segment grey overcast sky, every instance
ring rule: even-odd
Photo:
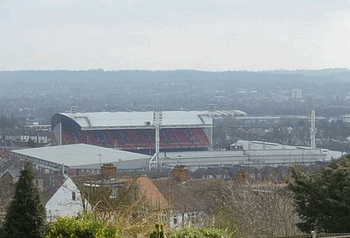
[[[350,2],[342,0],[263,0],[176,0],[171,1],[161,0],[0,0],[0,70],[56,70],[60,69],[75,70],[97,69],[114,70],[130,70],[134,69],[153,70],[191,69],[211,71],[248,70],[350,68]]]

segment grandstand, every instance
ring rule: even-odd
[[[155,152],[156,130],[156,123],[154,117],[155,112],[151,111],[143,112],[103,112],[77,113],[73,110],[69,113],[56,113],[51,120],[51,125],[54,132],[57,145],[62,145],[82,143],[136,152],[151,153]],[[161,151],[177,151],[200,150],[206,150],[211,146],[212,134],[212,114],[202,111],[163,111],[159,124],[159,146]]]

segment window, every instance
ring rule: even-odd
[[[164,213],[161,217],[161,221],[164,223],[167,223],[167,215],[165,214]]]
[[[173,224],[176,225],[177,223],[177,218],[175,216],[173,219]]]
[[[113,199],[117,198],[118,192],[118,188],[112,188],[111,191],[109,198],[112,199]]]
[[[76,198],[76,193],[74,192],[72,192],[72,200],[74,200],[75,202]]]
[[[190,219],[191,217],[190,223],[193,224],[197,224],[196,220],[197,216],[198,215],[194,213],[193,212],[191,216]]]

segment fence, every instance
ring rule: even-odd
[[[276,238],[350,238],[350,233],[319,233],[319,234],[315,232],[311,232],[311,234],[301,235],[285,237],[273,237]]]
[[[321,237],[324,238],[345,238],[350,237],[350,233],[335,233],[331,234],[321,233],[320,234],[312,233],[312,238],[317,238]]]

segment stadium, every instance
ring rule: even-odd
[[[191,171],[205,167],[212,167],[253,166],[257,167],[285,165],[289,166],[295,163],[307,165],[319,162],[328,162],[339,157],[343,154],[338,151],[333,151],[316,148],[314,141],[314,133],[310,133],[312,147],[302,147],[282,145],[275,143],[252,141],[237,141],[225,150],[215,151],[211,149],[213,133],[213,119],[228,116],[244,116],[245,113],[237,110],[229,111],[164,111],[128,112],[100,112],[78,113],[72,110],[68,113],[57,113],[52,117],[51,124],[55,136],[53,145],[89,144],[96,146],[146,154],[151,156],[144,158],[148,163],[148,169],[159,167],[171,168],[179,164],[187,165]],[[124,167],[128,170],[145,168],[144,162],[139,163],[128,162]],[[312,117],[312,124],[311,128],[314,128],[315,117]],[[84,166],[78,169],[92,169]],[[99,152],[94,152],[96,159]],[[314,132],[315,128],[309,131]]]
[[[126,112],[100,112],[78,113],[73,109],[68,113],[56,113],[51,120],[51,124],[55,137],[53,141],[53,145],[63,145],[83,143],[129,151],[142,153],[153,154],[156,149],[156,141],[159,141],[159,149],[162,151],[190,151],[207,150],[211,147],[213,128],[213,115],[206,111],[166,111]]]

